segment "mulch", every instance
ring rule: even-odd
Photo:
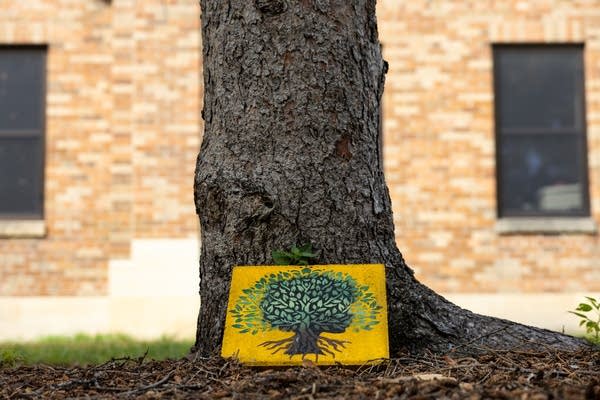
[[[390,360],[374,366],[348,367],[344,366],[318,367],[309,362],[299,367],[273,368],[254,368],[243,366],[234,360],[217,358],[168,361],[150,361],[143,359],[116,359],[98,366],[82,367],[60,367],[44,365],[8,367],[0,367],[0,399],[65,399],[70,398],[161,399],[165,398],[186,399],[437,399],[575,399],[600,400],[600,351],[590,350],[573,353],[547,351],[535,352],[513,351],[494,351],[477,357],[429,356],[414,357],[408,355]]]

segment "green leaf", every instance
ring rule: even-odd
[[[283,251],[273,251],[272,254],[273,260],[279,265],[290,265],[294,259],[293,255],[287,252]],[[271,278],[275,278],[275,274],[271,274]]]
[[[307,243],[299,247],[299,250],[302,252],[311,252],[312,250],[312,245],[309,243]]]
[[[588,320],[589,319],[587,315],[573,311],[569,311],[569,313],[571,313],[580,317],[586,320]]]
[[[233,324],[232,327],[238,329],[240,329],[244,327],[242,324]]]
[[[597,300],[591,297],[586,296],[584,297],[590,301],[590,302],[595,308],[600,310],[600,300],[597,301]]]
[[[588,312],[592,310],[594,308],[588,304],[584,303],[580,303],[576,310],[581,311]]]

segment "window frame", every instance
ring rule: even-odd
[[[591,217],[588,154],[585,73],[585,43],[494,43],[492,46],[494,113],[496,176],[496,192],[497,218],[501,219],[512,218],[531,218],[540,219],[563,218],[578,218]],[[527,128],[507,129],[516,131],[508,134],[518,136],[523,133],[527,135],[564,134],[573,133],[575,140],[580,141],[581,158],[578,166],[582,187],[581,191],[582,197],[582,209],[563,211],[538,211],[522,210],[506,212],[503,208],[502,179],[504,172],[502,168],[501,151],[506,130],[501,128],[500,113],[502,93],[499,76],[500,72],[499,61],[500,53],[506,49],[521,51],[534,51],[538,49],[571,49],[578,50],[578,60],[581,64],[581,73],[575,78],[580,94],[576,100],[581,101],[581,109],[580,114],[581,126],[578,130],[576,126],[571,129],[554,130],[546,132],[540,132],[544,128],[533,128],[526,134]]]
[[[40,126],[39,130],[31,129],[16,130],[4,129],[0,125],[0,142],[4,139],[35,138],[39,140],[40,157],[36,160],[39,164],[35,167],[35,181],[36,187],[39,191],[39,195],[34,199],[37,211],[18,213],[10,212],[6,212],[0,209],[0,221],[37,220],[43,220],[45,217],[45,169],[46,159],[47,93],[48,53],[48,44],[0,44],[0,52],[13,51],[13,52],[26,51],[34,51],[38,52],[41,59],[41,82],[40,93],[41,97],[40,110]]]

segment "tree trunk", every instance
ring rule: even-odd
[[[194,350],[204,356],[215,355],[220,350],[232,266],[272,264],[271,251],[309,243],[320,252],[319,264],[383,263],[386,267],[391,356],[403,351],[444,353],[453,350],[462,354],[472,354],[483,350],[548,345],[564,349],[574,349],[584,346],[583,341],[556,333],[474,314],[449,302],[418,282],[396,247],[390,200],[384,179],[380,157],[380,104],[387,65],[382,59],[375,18],[375,0],[201,0],[204,67],[204,109],[205,131],[195,175],[194,195],[202,229],[200,276],[201,307]]]
[[[315,332],[310,329],[303,329],[295,332],[292,342],[288,348],[283,352],[291,356],[298,355],[302,355],[313,354],[318,355],[323,353],[318,344],[320,332]]]

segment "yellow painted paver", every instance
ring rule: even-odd
[[[233,269],[222,351],[223,357],[236,357],[243,363],[251,365],[299,365],[308,360],[320,365],[328,365],[337,363],[357,365],[376,362],[389,357],[388,342],[387,311],[384,265],[379,264],[353,265],[277,266],[238,266]]]

